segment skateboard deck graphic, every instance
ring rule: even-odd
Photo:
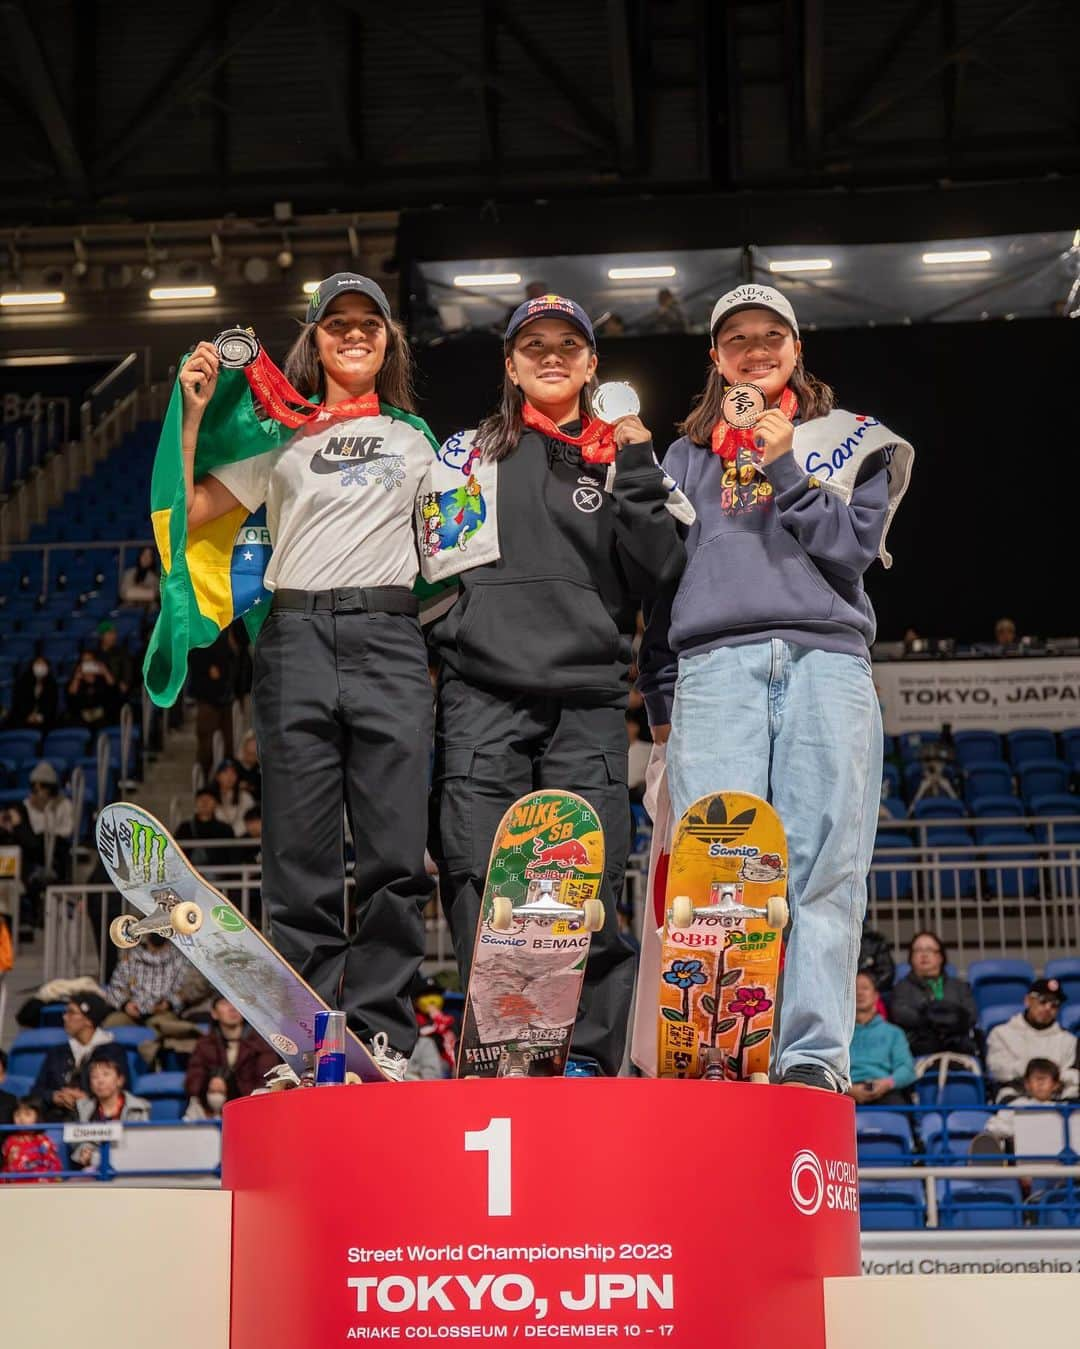
[[[219,992],[225,995],[300,1077],[314,1067],[314,1014],[330,1009],[231,902],[199,874],[165,826],[142,808],[125,802],[114,802],[103,808],[96,825],[96,844],[111,880],[128,904],[148,917],[166,915],[159,926]],[[351,1031],[346,1031],[346,1069],[368,1082],[386,1079],[361,1042]],[[112,927],[117,945],[135,945],[138,934],[130,932],[130,924],[140,922],[123,915]]]
[[[582,797],[563,791],[536,791],[520,799],[503,816],[494,839],[482,902],[464,1013],[456,1071],[458,1076],[560,1076],[564,1071],[580,998],[591,933],[602,922],[603,912],[598,896],[604,865],[604,842],[599,818]]]
[[[657,1075],[663,1077],[701,1077],[708,1062],[719,1063],[725,1079],[746,1080],[768,1072],[786,906],[787,846],[779,816],[767,802],[750,794],[722,792],[699,798],[684,814],[675,827],[667,878],[660,978]]]

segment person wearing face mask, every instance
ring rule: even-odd
[[[883,539],[910,470],[911,448],[872,418],[836,410],[832,390],[806,371],[796,314],[786,296],[770,287],[747,284],[720,297],[712,311],[709,381],[663,464],[689,498],[698,515],[687,536],[688,565],[677,586],[649,614],[638,676],[656,742],[667,742],[667,778],[675,818],[702,794],[744,790],[772,801],[787,833],[791,862],[788,889],[792,920],[772,1072],[781,1083],[843,1093],[850,1085],[849,1048],[854,1022],[854,989],[882,772],[882,725],[868,657],[876,625],[862,577],[878,555],[889,566]],[[726,398],[733,385],[754,385]]]
[[[88,645],[82,652],[67,689],[67,708],[68,718],[73,724],[97,730],[113,721],[116,705],[116,684],[111,672],[99,659],[95,650]]]
[[[40,654],[35,656],[31,664],[16,678],[12,692],[12,705],[6,724],[9,729],[34,729],[46,734],[57,722],[58,685],[48,660]]]
[[[613,1076],[620,1068],[634,974],[633,953],[619,934],[616,907],[630,844],[626,730],[627,680],[639,600],[679,573],[684,557],[663,475],[654,458],[650,433],[638,416],[626,416],[609,425],[592,415],[597,355],[592,323],[578,304],[560,296],[540,295],[516,308],[504,336],[504,380],[501,404],[468,438],[477,472],[497,470],[499,557],[461,572],[458,599],[432,629],[431,641],[440,663],[433,798],[433,855],[439,864],[442,896],[463,981],[467,980],[491,846],[500,818],[516,799],[536,788],[562,789],[582,794],[601,818],[607,862],[600,892],[607,920],[592,940],[571,1056]]]
[[[213,1076],[208,1081],[204,1092],[199,1096],[193,1096],[189,1100],[182,1119],[186,1122],[221,1119],[223,1108],[228,1099],[228,1085],[224,1076]]]
[[[213,1025],[196,1043],[187,1066],[184,1089],[191,1101],[203,1102],[212,1108],[211,1091],[220,1092],[223,1082],[229,1100],[248,1095],[257,1088],[264,1086],[265,1075],[279,1063],[279,1058],[245,1021],[242,1015],[224,995],[216,994],[213,999],[211,1010]],[[218,1110],[225,1103],[220,1100]]]

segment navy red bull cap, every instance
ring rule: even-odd
[[[525,300],[512,314],[503,339],[508,343],[524,325],[536,319],[548,317],[564,318],[578,328],[586,337],[590,345],[595,348],[596,342],[592,323],[585,311],[576,302],[556,294],[549,294]]]

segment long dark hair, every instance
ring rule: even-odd
[[[524,426],[522,415],[524,395],[519,386],[515,385],[504,368],[501,396],[498,408],[479,423],[474,444],[488,461],[498,461],[510,453],[520,440]],[[583,417],[593,418],[592,395],[599,386],[595,374],[587,380],[580,393],[580,410]],[[504,346],[504,356],[509,357],[513,348],[513,339]],[[590,346],[590,352],[595,355],[595,348]]]
[[[375,388],[380,400],[403,411],[412,413],[416,412],[416,398],[413,383],[414,361],[404,330],[396,321],[384,319],[387,336],[384,362],[376,376]],[[316,323],[302,324],[301,331],[285,357],[283,373],[296,390],[306,398],[326,397],[326,378],[316,343]]]
[[[726,385],[724,378],[714,362],[711,362],[705,387],[685,420],[678,424],[676,429],[696,444],[706,446],[710,444],[713,429],[720,418],[720,408]],[[806,371],[800,352],[788,384],[797,397],[800,420],[804,422],[826,415],[837,405],[833,389]]]

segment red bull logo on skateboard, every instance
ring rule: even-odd
[[[525,875],[527,879],[537,879],[558,878],[562,872],[572,870],[582,870],[589,865],[589,854],[582,842],[572,838],[547,846],[539,836],[533,840],[533,850],[534,856],[527,865]]]

